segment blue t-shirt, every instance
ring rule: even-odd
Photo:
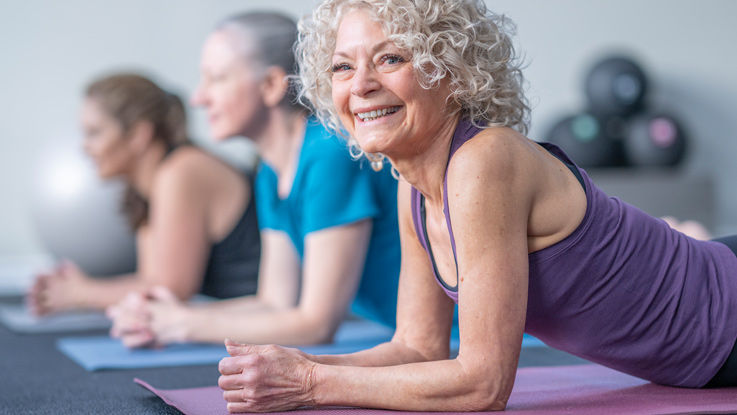
[[[267,163],[262,163],[257,174],[255,184],[255,197],[259,224],[259,228],[282,231],[288,234],[301,260],[304,256],[304,240],[309,233],[366,219],[372,220],[372,232],[361,280],[356,297],[352,304],[352,311],[357,315],[395,327],[400,254],[396,200],[397,194],[397,182],[391,175],[388,164],[382,172],[374,172],[365,159],[359,161],[353,160],[344,141],[327,131],[317,120],[310,118],[307,123],[305,134],[292,187],[288,196],[283,199],[279,197],[277,187],[278,179],[274,170]]]

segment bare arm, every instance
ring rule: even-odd
[[[309,234],[306,239],[304,265],[300,268],[299,258],[289,237],[283,232],[267,231],[262,234],[262,261],[258,295],[199,305],[184,305],[169,295],[161,295],[150,301],[135,301],[133,306],[121,305],[110,313],[115,319],[112,333],[130,347],[188,341],[221,343],[226,337],[252,343],[311,344],[328,342],[342,320],[358,286],[371,232],[371,220],[364,220],[356,223],[326,229]],[[148,323],[141,327],[140,315],[148,315]],[[300,271],[304,275],[300,286]]]
[[[293,263],[297,253],[292,249],[285,262],[283,258],[284,252],[268,257],[270,263],[265,264],[264,272],[273,272],[276,274],[262,275],[267,282],[259,293],[265,298],[274,298],[286,291],[281,300],[268,300],[275,304],[268,309],[251,313],[198,313],[193,309],[189,319],[191,325],[186,341],[222,342],[225,337],[251,343],[310,344],[329,341],[346,312],[359,283],[371,233],[371,220],[364,220],[353,224],[335,227],[311,233],[306,237],[301,293],[298,304],[293,303],[298,287],[298,273],[292,270],[291,275],[277,273],[284,270],[284,264]]]
[[[400,181],[398,192],[398,202],[401,249],[402,249],[397,314],[397,329],[391,342],[379,345],[371,349],[345,355],[328,355],[308,356],[315,362],[333,365],[362,366],[389,366],[404,363],[433,360],[447,359],[449,354],[449,339],[452,322],[453,303],[435,283],[427,255],[416,237],[410,209],[410,185]]]
[[[530,186],[519,182],[513,168],[491,154],[487,166],[479,165],[480,161],[469,156],[470,147],[464,154],[456,154],[455,165],[464,165],[471,170],[455,169],[449,173],[449,191],[455,196],[450,199],[450,211],[456,240],[459,271],[459,312],[461,347],[456,360],[418,363],[387,368],[367,368],[347,375],[342,367],[318,366],[315,371],[317,403],[334,405],[366,405],[392,409],[419,410],[476,410],[503,409],[512,389],[522,338],[527,297],[527,214],[530,210]],[[344,394],[345,390],[354,388],[356,395]],[[474,174],[474,170],[487,173],[483,175]],[[371,393],[361,392],[370,388]]]
[[[297,306],[300,289],[301,267],[300,259],[288,235],[283,232],[262,228],[261,233],[261,253],[257,294],[193,306],[191,311],[196,314],[195,320],[206,321],[210,317],[215,320],[224,313],[245,313],[293,308]],[[202,328],[193,327],[191,331],[201,332]]]
[[[139,257],[137,273],[130,276],[105,280],[90,280],[83,289],[86,307],[102,309],[118,302],[129,292],[134,291],[142,292],[156,285],[165,286],[181,299],[189,298],[196,293],[201,285],[204,271],[212,243],[207,225],[208,210],[213,208],[209,202],[207,182],[198,174],[191,169],[196,165],[180,163],[176,166],[167,166],[157,173],[151,193],[148,225],[138,232]]]
[[[527,242],[526,227],[532,201],[533,187],[523,165],[504,151],[494,152],[480,148],[470,148],[457,154],[449,175],[450,206],[458,254],[461,346],[458,357],[452,360],[436,360],[377,367],[361,367],[315,363],[296,352],[272,347],[229,346],[235,356],[221,361],[220,386],[224,389],[229,411],[291,408],[306,403],[325,405],[344,405],[420,411],[497,410],[504,408],[513,385],[524,324],[527,289]],[[262,398],[278,389],[275,382],[285,380],[276,373],[280,361],[288,361],[292,364],[301,395],[291,395],[276,401]],[[401,336],[411,349],[424,350],[422,343],[427,334],[420,323],[415,332],[414,325],[400,322]],[[410,273],[411,269],[403,269],[402,279],[421,277]],[[447,324],[440,320],[440,331],[446,331]],[[417,309],[433,313],[419,303]],[[283,355],[293,353],[292,360]],[[403,302],[409,300],[401,292]]]

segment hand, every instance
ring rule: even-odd
[[[145,296],[137,293],[128,295],[124,301],[108,310],[108,315],[113,321],[111,336],[120,338],[124,345],[130,348],[152,346],[162,346],[170,343],[186,341],[188,308],[179,301],[173,293],[165,287],[158,286],[151,289]]]
[[[661,218],[672,228],[686,235],[699,240],[709,240],[713,238],[708,229],[700,223],[692,220],[682,221],[679,221],[676,217],[666,216]]]
[[[220,377],[218,383],[224,391],[223,395],[229,412],[265,412],[290,410],[305,406],[313,406],[315,402],[313,390],[314,382],[314,369],[317,364],[306,357],[307,355],[297,349],[288,348],[272,345],[247,345],[227,340],[225,344],[230,357],[223,358],[219,364]]]
[[[26,297],[28,306],[32,313],[38,316],[80,308],[83,306],[84,289],[90,278],[72,262],[64,261],[50,271],[39,274],[36,278]]]
[[[157,345],[164,345],[172,343],[187,341],[189,307],[184,304],[168,289],[162,286],[156,286],[149,292],[147,305],[147,309],[150,316],[150,328],[154,336],[154,340]]]
[[[150,326],[150,322],[151,318],[146,305],[147,301],[143,294],[136,292],[131,292],[121,302],[113,306],[108,307],[106,313],[113,323],[110,331],[110,335],[115,338],[119,338],[125,346],[130,348],[150,346],[154,345],[154,336]]]

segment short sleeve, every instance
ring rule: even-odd
[[[305,156],[309,158],[309,171],[305,172],[304,182],[305,190],[303,194],[302,230],[304,234],[332,227],[339,226],[378,216],[381,211],[380,203],[375,192],[373,175],[377,174],[365,163],[352,159],[349,153],[345,142],[333,136],[322,136],[313,140]]]
[[[280,207],[277,191],[277,177],[274,171],[267,165],[263,163],[260,166],[254,182],[254,196],[256,203],[259,229],[284,230],[284,219],[279,217]]]

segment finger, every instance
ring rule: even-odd
[[[147,321],[144,321],[138,318],[126,316],[122,316],[114,321],[113,325],[114,331],[120,335],[135,334],[144,331],[151,332],[150,326]]]
[[[38,293],[42,291],[46,288],[48,284],[48,280],[51,276],[44,274],[39,274],[34,281],[30,288],[28,292],[31,293]]]
[[[123,345],[129,348],[136,348],[145,347],[153,344],[154,336],[149,332],[141,332],[134,334],[127,334],[121,338]]]
[[[147,321],[150,317],[149,311],[143,303],[140,306],[134,307],[128,304],[124,304],[125,300],[106,308],[106,314],[109,318],[113,319],[130,318],[134,317],[143,321]]]
[[[226,338],[224,342],[227,352],[232,356],[240,356],[249,354],[253,353],[257,351],[258,347],[257,345],[246,344],[237,342],[228,338]]]
[[[178,298],[166,287],[158,285],[151,288],[149,293],[152,298],[159,301],[173,302],[177,302]]]
[[[244,367],[244,365],[240,358],[234,357],[226,357],[221,359],[218,365],[219,372],[223,375],[229,375],[242,374]]]
[[[218,378],[218,386],[225,391],[242,391],[243,387],[243,383],[241,378],[240,373],[232,375],[223,375]]]
[[[229,413],[240,413],[253,412],[252,407],[248,403],[242,402],[229,402],[227,405],[227,409]]]
[[[69,260],[63,259],[55,266],[53,276],[56,277],[65,277],[67,273],[68,268],[68,264]]]
[[[143,294],[135,291],[131,291],[124,297],[120,304],[123,308],[130,309],[134,309],[139,308],[147,302]]]
[[[105,314],[109,319],[113,320],[122,314],[121,306],[116,304],[117,305],[112,305],[106,308],[105,310]]]
[[[234,403],[238,402],[242,402],[246,401],[243,388],[240,388],[232,390],[223,390],[223,397],[225,401]]]

